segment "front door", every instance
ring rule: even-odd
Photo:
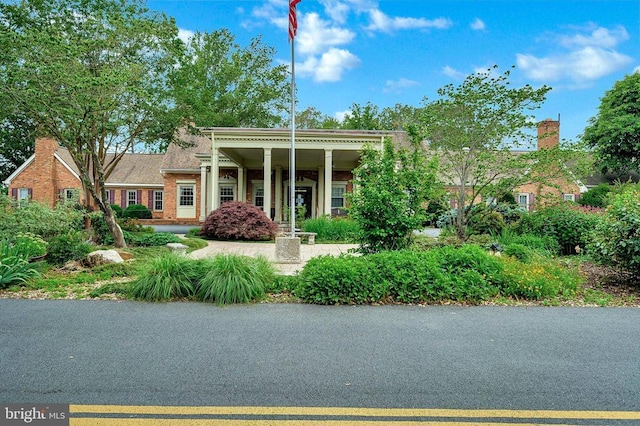
[[[312,187],[300,187],[296,186],[295,203],[297,209],[300,205],[305,207],[305,218],[310,218],[312,211]]]
[[[177,218],[192,219],[196,217],[195,194],[195,184],[179,184],[177,187],[177,197],[178,195],[176,216]]]

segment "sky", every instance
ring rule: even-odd
[[[314,107],[324,114],[341,119],[353,103],[364,105],[369,102],[381,108],[402,104],[419,107],[438,97],[437,90],[448,84],[460,85],[466,76],[497,66],[500,72],[511,69],[510,84],[519,87],[529,84],[535,87],[546,85],[552,87],[543,106],[532,113],[536,120],[561,117],[561,139],[578,140],[590,118],[596,115],[601,97],[626,75],[640,71],[640,0],[303,0],[297,6],[298,32],[294,42],[298,110]],[[206,32],[228,28],[242,47],[257,37],[276,50],[275,63],[291,64],[291,46],[288,39],[288,0],[148,0],[148,8],[164,12],[175,19],[184,40],[197,31]]]

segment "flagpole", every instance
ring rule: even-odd
[[[291,234],[291,238],[295,238],[295,215],[296,211],[295,200],[295,190],[296,170],[296,166],[295,162],[296,158],[295,151],[295,76],[294,45],[295,37],[291,37],[291,42],[291,138],[290,161],[290,174],[289,178],[290,182],[290,212]]]

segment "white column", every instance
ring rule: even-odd
[[[200,214],[199,221],[204,221],[207,214],[206,210],[207,204],[207,174],[206,172],[207,166],[201,163],[200,170],[201,175],[200,178]]]
[[[328,149],[325,149],[325,156],[324,179],[324,211],[326,215],[331,215],[331,202],[332,180],[332,170],[333,166],[332,161],[332,150]]]
[[[275,220],[281,223],[282,219],[282,191],[283,187],[282,176],[282,166],[278,165],[275,169]]]
[[[212,210],[216,210],[219,206],[220,201],[219,192],[219,148],[213,148],[212,153],[212,163],[211,167],[212,181],[211,189],[212,203]]]
[[[245,171],[244,167],[238,166],[237,172],[238,170],[237,189],[237,200],[243,202],[244,202],[246,198],[245,181],[244,171]]]
[[[268,217],[271,217],[270,211],[271,211],[272,192],[271,189],[271,148],[264,148],[264,161],[263,165],[264,179],[264,210]]]
[[[319,217],[325,214],[324,205],[324,167],[320,166],[322,167],[318,167],[318,183],[317,181],[318,187],[318,217]]]

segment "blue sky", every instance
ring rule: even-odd
[[[437,99],[437,89],[449,83],[460,84],[467,75],[498,65],[501,71],[516,65],[510,77],[513,85],[531,84],[536,87],[546,84],[552,88],[543,107],[535,112],[536,119],[561,117],[561,138],[575,140],[583,131],[589,118],[596,115],[601,96],[618,80],[640,68],[640,0],[385,0],[303,0],[298,5],[298,34],[295,40],[297,98],[300,110],[312,106],[331,116],[342,117],[353,103],[365,104],[370,102],[382,108],[398,103],[421,106],[424,98]],[[175,18],[184,38],[195,32],[228,28],[243,47],[252,39],[261,35],[263,42],[276,48],[276,61],[288,64],[291,60],[287,31],[288,21],[288,0],[149,0],[148,6]]]

